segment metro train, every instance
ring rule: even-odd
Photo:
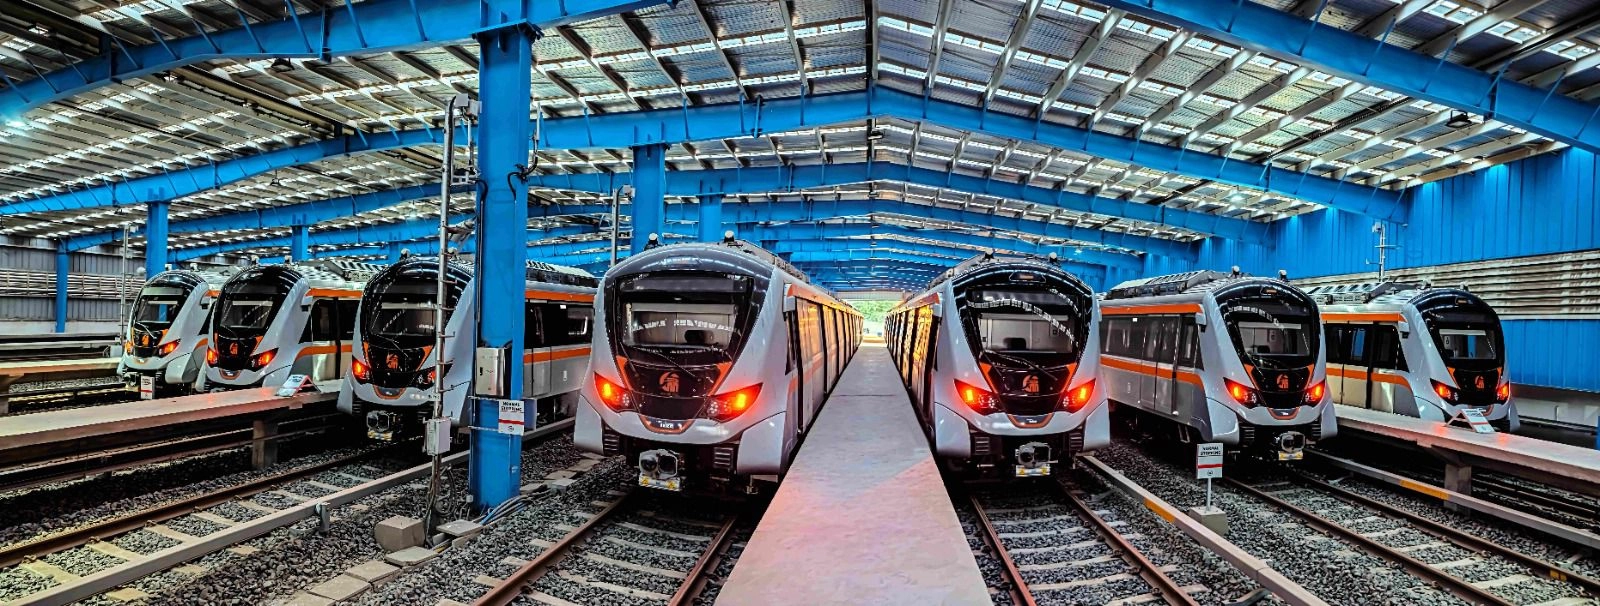
[[[1338,429],[1326,377],[1325,354],[1316,302],[1284,278],[1270,279],[1243,276],[1236,269],[1231,273],[1198,271],[1127,281],[1108,291],[1101,302],[1102,376],[1113,406],[1143,413],[1136,420],[1153,419],[1178,431],[1180,440],[1223,443],[1250,454],[1280,461],[1302,459],[1305,445],[1334,437]]]
[[[886,322],[888,347],[917,414],[937,454],[950,466],[978,476],[1024,477],[1049,475],[1080,452],[1104,447],[1111,441],[1105,391],[1096,386],[1100,372],[1099,315],[1093,291],[1074,275],[1050,261],[1028,257],[997,257],[986,253],[962,263],[940,276],[926,289],[890,311]]]
[[[816,285],[786,261],[749,243],[731,239],[724,242],[655,246],[630,257],[607,270],[596,303],[596,324],[591,361],[592,378],[583,385],[576,420],[574,442],[589,452],[624,456],[639,467],[639,485],[675,491],[754,492],[781,476],[860,343],[862,315]]]
[[[211,316],[210,346],[206,353],[206,381],[213,390],[279,386],[292,375],[305,375],[309,382],[337,379],[349,364],[356,311],[364,284],[381,267],[342,259],[325,259],[306,262],[252,265],[233,276],[221,288]]]
[[[1438,421],[1449,421],[1468,409],[1475,409],[1500,430],[1515,432],[1521,425],[1506,372],[1506,349],[1498,315],[1488,304],[1465,289],[1387,282],[1315,287],[1306,291],[1320,306],[1328,352],[1329,390],[1336,403]]]
[[[209,338],[207,327],[214,302],[222,286],[237,269],[232,267],[219,270],[169,270],[156,274],[147,282],[133,302],[124,339],[124,352],[119,362],[118,375],[144,399],[204,391],[203,369]]]
[[[438,257],[407,256],[372,277],[367,283],[355,319],[353,340],[358,345],[340,389],[338,410],[364,419],[370,439],[389,440],[418,430],[431,414],[435,382],[441,380],[434,351],[437,341],[435,313],[439,266]],[[597,278],[579,269],[529,261],[526,270],[522,398],[541,403],[525,409],[527,416],[543,415],[549,420],[570,415],[578,385],[587,379]],[[470,263],[456,261],[446,264],[446,307],[443,373],[443,414],[461,427],[471,375],[478,309],[473,295],[476,268]]]

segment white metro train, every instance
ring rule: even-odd
[[[212,308],[210,346],[206,353],[206,381],[211,389],[236,389],[261,386],[276,387],[293,375],[305,375],[310,382],[338,379],[351,360],[355,314],[364,283],[381,267],[342,259],[327,259],[307,262],[249,266],[225,282]]]
[[[1475,409],[1501,431],[1516,431],[1521,426],[1507,377],[1505,343],[1498,316],[1486,302],[1466,290],[1389,282],[1309,288],[1306,292],[1320,305],[1328,352],[1329,389],[1336,403],[1439,421],[1448,421],[1467,409]]]
[[[153,276],[143,287],[133,303],[124,337],[124,352],[119,362],[118,375],[145,399],[198,392],[204,390],[203,369],[209,338],[207,327],[214,302],[222,286],[237,269],[230,267],[219,270],[168,270]]]
[[[969,468],[972,474],[1019,477],[1047,475],[1078,453],[1109,444],[1109,417],[1104,390],[1097,388],[1100,365],[1098,314],[1094,294],[1080,279],[1052,263],[1041,259],[982,255],[960,264],[934,280],[931,286],[890,311],[886,326],[888,346],[918,416],[936,451],[949,466]]]
[[[1310,297],[1284,280],[1248,277],[1234,273],[1199,271],[1128,281],[1107,292],[1101,302],[1102,372],[1108,397],[1118,406],[1143,412],[1139,419],[1156,419],[1179,430],[1180,439],[1222,443],[1276,460],[1299,460],[1306,444],[1333,437],[1338,430],[1326,377],[1325,360],[1318,309]]]
[[[338,410],[364,419],[370,438],[387,440],[419,430],[431,414],[436,382],[441,379],[434,351],[437,341],[435,313],[439,266],[438,258],[407,256],[368,280],[355,320],[354,337],[357,348],[340,390]],[[541,414],[548,420],[569,415],[578,385],[587,380],[596,278],[579,269],[529,261],[526,270],[522,398],[540,403],[525,409],[531,423]],[[443,371],[443,412],[458,428],[463,423],[463,411],[472,378],[471,362],[478,310],[473,296],[475,269],[470,263],[451,262],[446,265],[446,308]]]
[[[657,246],[630,257],[607,270],[596,305],[596,330],[591,361],[593,377],[583,385],[576,419],[575,442],[589,452],[624,456],[639,467],[639,484],[660,489],[717,492],[755,491],[760,480],[775,481],[787,468],[801,440],[860,343],[861,314],[809,282],[797,269],[763,249],[731,239],[727,242]]]

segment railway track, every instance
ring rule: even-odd
[[[730,512],[714,522],[681,511],[663,511],[638,489],[625,493],[613,493],[613,500],[594,502],[599,509],[557,541],[534,540],[545,549],[474,602],[476,606],[503,606],[517,602],[562,606],[597,604],[665,604],[673,606],[693,604],[714,580],[712,576],[728,550],[742,515]]]
[[[390,450],[380,449],[249,482],[225,491],[193,497],[0,550],[0,600],[9,606],[68,603],[94,596],[130,582],[228,548],[308,518],[327,518],[333,509],[383,491],[428,476],[431,464],[426,463],[388,474],[362,462]],[[564,420],[528,433],[526,445],[570,430],[572,420]],[[466,451],[444,457],[446,466],[465,463]],[[415,447],[409,442],[392,448]]]
[[[980,538],[1002,563],[1005,587],[1014,605],[1083,603],[1125,604],[1155,602],[1179,605],[1198,604],[1189,594],[1204,588],[1180,586],[1117,530],[1120,522],[1107,522],[1079,496],[1060,486],[1060,492],[1043,499],[1014,499],[1000,507],[995,507],[996,498],[974,494],[968,496],[981,528]]]
[[[1509,606],[1587,604],[1600,595],[1600,582],[1416,514],[1304,475],[1290,472],[1287,480],[1253,484],[1230,478],[1225,483],[1249,495],[1300,518],[1308,524],[1389,561],[1470,603]]]

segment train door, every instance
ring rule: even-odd
[[[920,405],[924,415],[930,422],[933,417],[932,384],[937,369],[936,356],[938,330],[941,323],[934,318],[932,305],[921,308],[921,314],[924,324],[924,334],[922,350],[924,354],[922,373],[923,377],[922,391],[924,395],[923,401]]]
[[[802,366],[808,385],[806,405],[807,406],[806,419],[814,419],[826,396],[825,392],[826,384],[821,379],[825,365],[825,359],[821,334],[821,306],[813,302],[802,300],[796,305],[801,310],[802,354]]]
[[[1406,369],[1397,326],[1389,324],[1375,324],[1370,327],[1369,346],[1367,354],[1367,369],[1369,377],[1366,386],[1366,399],[1369,408],[1387,412],[1395,412],[1395,399],[1408,397],[1409,393],[1395,393],[1400,388],[1395,382],[1378,380],[1381,376],[1395,376],[1393,371]]]
[[[524,398],[535,398],[547,395],[550,391],[550,373],[552,354],[552,345],[549,331],[557,327],[554,322],[546,323],[547,309],[555,305],[532,302],[525,302],[524,379]]]
[[[821,381],[824,393],[830,393],[834,386],[833,372],[836,362],[833,355],[834,348],[830,338],[832,318],[832,310],[827,307],[818,305],[818,340],[822,353],[823,363]]]
[[[1175,412],[1177,404],[1173,386],[1176,369],[1176,359],[1178,348],[1177,329],[1178,321],[1176,317],[1151,317],[1149,340],[1151,344],[1150,350],[1152,354],[1149,360],[1155,364],[1155,373],[1149,379],[1151,387],[1151,403],[1154,410],[1171,412]]]
[[[794,373],[795,390],[790,404],[798,432],[803,434],[809,427],[811,419],[808,410],[806,392],[810,387],[807,383],[804,370],[801,341],[801,331],[798,306],[795,299],[791,297],[787,302],[793,309],[785,312],[787,332],[786,374]]]
[[[1330,377],[1330,382],[1335,382],[1333,399],[1340,404],[1368,408],[1371,391],[1371,369],[1367,354],[1369,330],[1369,325],[1344,324],[1329,328],[1329,362],[1337,361],[1339,368],[1338,377]]]
[[[300,338],[302,346],[291,372],[307,375],[312,382],[336,379],[341,376],[342,345],[348,343],[353,335],[346,335],[341,328],[340,315],[342,302],[338,299],[322,298],[314,301],[308,315],[307,324]],[[353,315],[351,330],[353,334]]]
[[[354,335],[355,325],[360,303],[360,299],[339,299],[337,303],[337,318],[339,334],[339,339],[334,348],[335,368],[334,376],[342,377],[346,368],[350,368],[354,358]]]

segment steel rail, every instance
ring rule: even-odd
[[[1517,606],[1458,577],[1451,575],[1343,526],[1233,478],[1224,478],[1224,481],[1246,493],[1294,515],[1308,522],[1313,526],[1357,545],[1369,552],[1399,564],[1413,574],[1431,581],[1470,603],[1504,606]]]
[[[264,492],[284,483],[298,480],[335,467],[378,456],[391,448],[387,448],[352,455],[261,478],[216,491],[187,498],[148,508],[132,514],[100,521],[32,541],[0,548],[0,567],[13,566],[28,559],[37,558],[92,542],[98,539],[136,530],[152,523],[158,523],[230,501]]]
[[[998,532],[994,527],[984,507],[975,495],[969,495],[970,502],[976,513],[983,531],[980,537],[993,551],[1003,564],[1003,572],[1009,582],[1008,590],[1011,595],[1013,605],[1037,606],[1037,601],[1028,587],[1021,572],[1009,552],[1004,546]]]
[[[64,604],[79,601],[147,576],[224,549],[316,515],[319,510],[342,506],[427,475],[431,471],[432,463],[425,463],[343,490],[306,501],[187,542],[176,545],[119,565],[7,602],[7,606],[20,606],[38,604]],[[542,438],[558,435],[573,425],[574,419],[564,419],[528,432],[527,437]],[[467,461],[468,450],[446,456],[441,463],[451,466]],[[524,442],[526,446],[538,442]]]
[[[1123,560],[1139,569],[1137,574],[1163,597],[1167,604],[1190,606],[1199,606],[1198,602],[1136,547],[1098,515],[1080,498],[1072,493],[1064,486],[1058,484],[1063,494],[1074,506],[1081,517],[1091,522],[1101,538],[1119,552]]]
[[[622,509],[622,505],[635,493],[630,489],[627,494],[619,498],[517,570],[474,602],[473,606],[506,606],[514,602],[527,586],[536,581],[558,562],[574,547],[583,542],[605,521]]]
[[[1600,595],[1600,581],[1449,526],[1417,514],[1308,476],[1302,473],[1294,473],[1296,477],[1339,497],[1405,520],[1425,531],[1438,537],[1455,543],[1470,550],[1489,553],[1524,566],[1549,578],[1570,583],[1584,589],[1591,594]]]
[[[710,573],[714,572],[726,555],[731,546],[733,531],[743,517],[739,515],[730,515],[712,539],[710,544],[687,574],[684,581],[668,602],[668,606],[688,606],[694,604],[703,593],[711,579]]]

